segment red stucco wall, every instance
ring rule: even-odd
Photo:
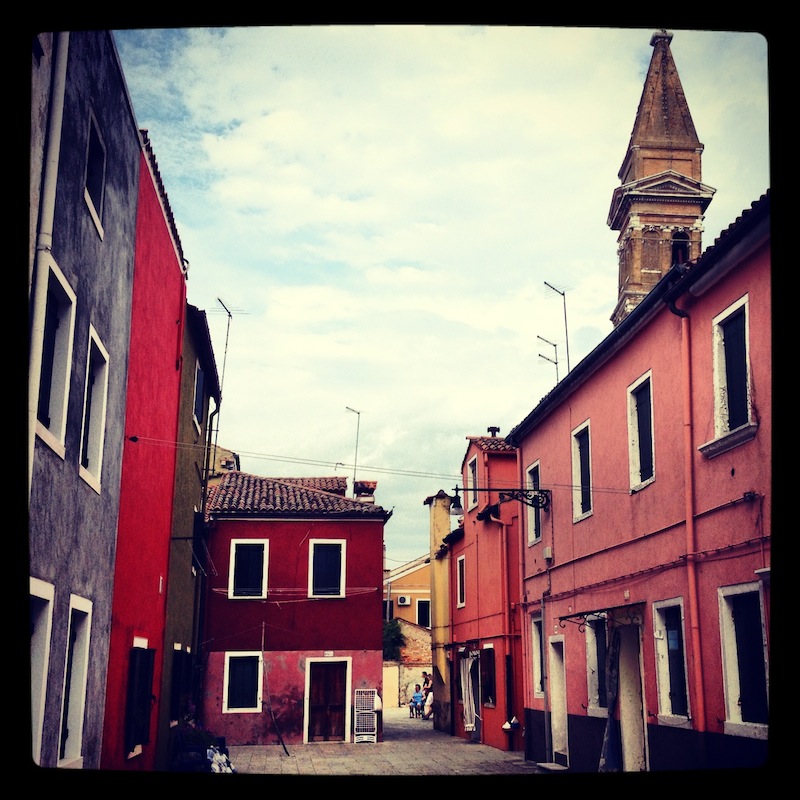
[[[186,297],[185,282],[146,160],[142,155],[140,179],[127,395],[126,436],[140,436],[137,444],[126,439],[123,460],[115,572],[102,765],[104,769],[149,770],[153,769],[165,618],[168,555],[171,527],[175,461],[175,448],[180,380],[179,348]],[[124,731],[129,655],[135,636],[146,640],[148,647],[156,650],[150,744],[144,747],[142,755],[127,760],[124,745]]]

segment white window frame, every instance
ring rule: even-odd
[[[347,539],[317,539],[309,539],[308,585],[308,598],[329,599],[344,598],[346,595],[346,561]],[[341,559],[339,583],[339,590],[338,594],[314,594],[314,553],[317,545],[330,545],[338,544],[341,548]]]
[[[84,200],[101,239],[104,237],[103,218],[103,210],[105,199],[105,189],[107,165],[107,151],[104,138],[94,113],[90,108],[87,133],[86,156],[84,175]],[[99,209],[92,198],[88,185],[89,169],[91,160],[97,155],[97,151],[92,149],[92,131],[96,134],[97,140],[102,158],[102,173],[100,183]]]
[[[530,545],[540,542],[542,537],[542,532],[541,509],[532,506],[528,506],[527,517],[527,543]],[[530,489],[534,489],[541,488],[541,465],[539,460],[535,461],[526,468],[526,486]],[[535,470],[538,477],[538,486],[534,485],[532,474]]]
[[[86,364],[86,371],[82,417],[79,463],[79,475],[99,493],[101,486],[109,376],[109,355],[93,326],[90,324]],[[92,369],[92,353],[94,349],[100,359],[95,376],[96,384],[92,391],[92,403],[87,445],[89,464],[88,468],[83,466],[85,427],[87,423],[87,406],[89,395],[90,374]]]
[[[591,434],[590,420],[587,419],[571,431],[572,474],[573,496],[573,522],[578,522],[592,515],[594,510],[592,481]],[[585,429],[588,434],[588,450],[587,454],[589,473],[589,510],[582,511],[582,495],[580,449],[578,437]]]
[[[64,757],[58,759],[58,767],[72,767],[81,768],[83,764],[83,732],[85,715],[89,657],[91,641],[92,601],[71,593],[69,602],[67,639],[65,648],[64,671],[59,732],[64,729],[65,702],[69,690],[68,718],[66,723],[69,733]],[[73,622],[73,611],[80,615],[73,655],[71,680],[68,687],[66,666],[68,661]]]
[[[659,723],[668,725],[672,727],[681,727],[691,729],[691,700],[688,683],[687,642],[684,608],[681,597],[653,602],[653,630],[655,650],[656,675],[659,710],[658,717]],[[670,697],[670,689],[671,681],[665,619],[665,609],[676,607],[680,607],[681,631],[683,643],[683,672],[687,704],[687,716],[673,715]]]
[[[416,599],[416,603],[415,614],[416,624],[420,625],[420,608],[421,604],[427,604],[428,608],[428,615],[429,624],[426,626],[429,630],[431,627],[431,610],[432,606],[431,601],[428,597],[423,599]]]
[[[253,600],[266,599],[268,592],[269,539],[261,539],[235,538],[230,541],[228,584],[228,599],[235,600]],[[236,551],[239,545],[263,545],[261,592],[253,595],[235,594],[234,590],[235,586]]]
[[[50,288],[52,280],[55,290],[61,294],[58,302],[59,312],[59,326],[56,334],[49,399],[49,423],[48,427],[36,418],[36,435],[64,459],[65,452],[66,423],[70,380],[72,371],[74,335],[76,312],[76,295],[58,266],[52,258],[47,258],[42,267],[48,271],[47,279],[43,282],[45,286],[45,293],[41,301],[44,308],[43,319],[46,319],[50,306]],[[37,346],[43,349],[44,341],[44,328],[42,328],[42,337]],[[39,380],[41,384],[41,364]],[[38,407],[38,390],[36,400]]]
[[[630,385],[627,390],[628,408],[629,463],[630,492],[638,492],[655,481],[656,471],[655,436],[654,423],[654,405],[652,371],[648,371]],[[641,479],[640,446],[640,434],[637,410],[637,394],[639,390],[645,383],[649,383],[650,393],[650,444],[652,463],[652,475],[644,480]]]
[[[543,626],[543,620],[541,614],[531,615],[531,626],[532,676],[533,682],[532,691],[534,698],[544,698],[544,676],[542,673],[542,669],[544,662],[544,644],[545,634]]]
[[[608,709],[599,704],[599,678],[601,671],[598,663],[597,642],[597,629],[594,625],[599,622],[605,622],[605,618],[598,615],[589,615],[584,626],[585,637],[586,657],[587,691],[588,695],[587,716],[598,717],[608,717]],[[602,629],[605,634],[607,626],[603,625]]]
[[[41,607],[31,619],[33,623],[30,641],[31,675],[31,713],[32,759],[35,764],[40,765],[45,703],[47,695],[47,679],[51,650],[51,643],[53,608],[55,589],[54,585],[30,576],[30,586],[29,591],[32,603],[35,597]]]
[[[712,458],[754,438],[757,432],[757,424],[753,418],[752,393],[752,381],[749,330],[750,326],[749,297],[747,293],[729,306],[712,320],[713,389],[715,438],[709,442],[702,444],[698,449],[706,458]],[[732,430],[729,425],[728,404],[728,393],[723,326],[728,319],[742,309],[744,314],[746,391],[747,405],[747,422]]]
[[[478,484],[478,459],[476,454],[468,462],[465,476],[467,488],[467,510],[474,509],[478,504],[478,494],[477,490]]]
[[[225,653],[223,682],[222,711],[223,714],[241,713],[247,714],[252,713],[261,713],[263,700],[263,675],[264,671],[263,652],[259,651],[230,651]],[[228,694],[230,667],[231,660],[235,658],[242,658],[244,657],[251,658],[255,657],[258,661],[258,668],[256,702],[253,707],[228,707]]]
[[[202,431],[203,421],[197,415],[198,398],[201,401],[202,407],[205,407],[205,397],[199,398],[197,394],[203,394],[205,385],[205,372],[202,367],[198,358],[195,362],[195,375],[193,389],[193,422],[197,431]]]
[[[740,685],[735,626],[730,598],[737,594],[758,593],[761,612],[762,642],[767,693],[769,696],[769,674],[766,639],[763,590],[759,581],[743,584],[718,588],[720,624],[721,631],[722,665],[726,715],[723,731],[727,734],[766,740],[768,736],[768,724],[743,721],[738,698]]]
[[[466,556],[463,554],[457,557],[456,562],[456,608],[464,608],[466,604]]]

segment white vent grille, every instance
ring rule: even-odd
[[[377,690],[373,689],[356,689],[354,698],[355,714],[354,730],[356,743],[377,743],[377,715],[375,710]]]

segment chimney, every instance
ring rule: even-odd
[[[355,499],[359,502],[372,504],[375,500],[374,496],[377,483],[377,481],[355,481],[354,486],[354,491]]]
[[[492,437],[496,437],[498,432],[499,432],[500,428],[496,426],[490,426],[487,430],[490,434]]]

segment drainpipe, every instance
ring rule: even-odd
[[[29,268],[29,293],[33,289],[32,317],[30,335],[28,409],[28,496],[30,501],[41,371],[49,270],[44,254],[52,251],[54,209],[60,152],[69,41],[69,32],[54,33],[53,47],[54,53],[48,126],[46,136],[40,205],[34,265]]]
[[[501,542],[502,609],[505,675],[506,691],[506,720],[510,721],[513,715],[513,674],[511,666],[511,654],[510,639],[511,639],[509,606],[510,600],[510,593],[508,579],[508,524],[491,514],[489,518],[500,526]],[[514,733],[513,728],[509,733],[508,746],[512,751]]]
[[[697,732],[705,732],[706,723],[701,642],[699,622],[698,588],[694,496],[694,482],[691,362],[691,330],[689,313],[676,307],[674,298],[668,301],[669,310],[680,318],[681,330],[681,363],[683,394],[683,413],[686,535],[689,625],[692,645],[693,705],[693,719]]]
[[[202,497],[201,512],[204,518],[208,492],[208,487],[210,475],[214,465],[211,454],[213,429],[214,429],[213,420],[219,413],[221,403],[216,403],[215,408],[208,417],[208,422],[206,434],[205,453],[205,466],[203,472]]]

